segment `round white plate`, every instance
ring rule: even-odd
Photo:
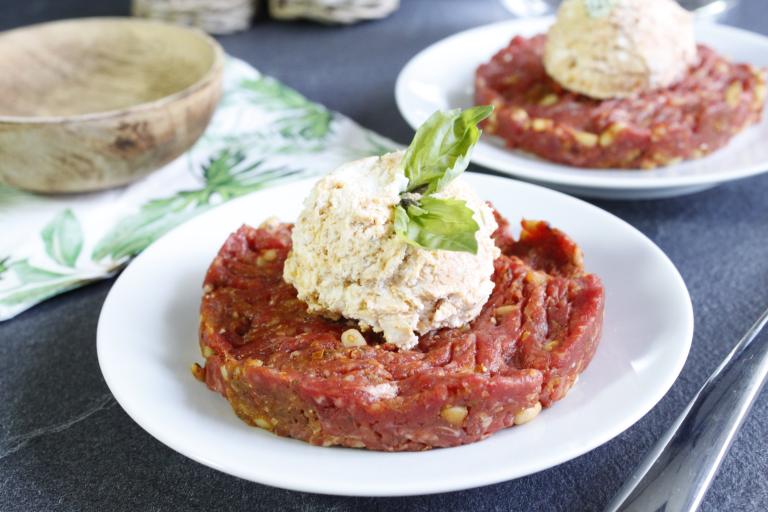
[[[763,121],[735,137],[728,146],[704,158],[649,171],[633,170],[599,170],[581,169],[545,161],[504,147],[502,139],[484,135],[471,156],[474,163],[511,175],[583,196],[621,199],[668,197],[702,190],[723,182],[768,171],[768,116],[764,116]],[[414,129],[436,110],[470,106],[474,104],[474,79],[476,67],[487,61],[516,35],[531,36],[546,31],[553,18],[534,18],[509,21],[483,26],[456,34],[432,45],[413,57],[400,73],[395,88],[396,101],[401,114]],[[739,29],[708,23],[699,23],[696,27],[697,39],[737,62],[749,62],[759,66],[768,66],[768,38]]]
[[[190,221],[163,237],[137,257],[118,278],[103,306],[97,336],[99,362],[107,384],[123,408],[144,429],[171,448],[203,464],[252,481],[290,489],[329,494],[382,496],[421,494],[464,489],[516,478],[559,464],[601,445],[635,423],[665,394],[681,370],[691,343],[693,321],[691,302],[684,283],[670,260],[645,236],[621,220],[589,204],[550,190],[504,178],[473,174],[466,178],[509,219],[545,219],[570,234],[583,249],[587,269],[601,276],[608,294],[603,339],[592,362],[568,396],[528,424],[502,431],[481,442],[467,446],[414,453],[384,453],[350,449],[317,447],[250,427],[237,418],[224,398],[191,377],[190,364],[201,359],[197,339],[198,311],[204,274],[225,238],[243,223],[257,224],[273,214],[288,221],[295,219],[312,182],[304,181],[276,187],[232,201]]]

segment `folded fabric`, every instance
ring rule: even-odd
[[[209,127],[192,149],[170,164],[138,182],[116,189],[95,193],[58,196],[35,195],[0,185],[0,321],[5,320],[50,297],[92,281],[108,277],[164,233],[190,218],[233,198],[289,180],[324,173],[347,161],[393,150],[396,144],[313,102],[272,78],[263,75],[246,63],[230,58],[225,66],[223,96]]]

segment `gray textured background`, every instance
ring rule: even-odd
[[[684,406],[690,397],[768,302],[768,174],[728,184],[693,196],[653,201],[595,203],[633,224],[657,243],[678,266],[691,292],[696,320],[693,348],[680,378],[656,408],[626,432],[596,450],[558,467],[518,480],[463,492],[397,499],[347,498],[290,492],[246,482],[200,465],[165,447],[142,430],[114,402],[101,377],[96,358],[95,335],[98,312],[113,281],[92,285],[49,301],[0,326],[0,510],[129,510],[258,509],[347,511],[361,509],[408,511],[413,510],[600,510],[648,448]],[[407,142],[413,134],[396,110],[392,91],[398,70],[420,49],[454,32],[509,17],[496,0],[405,0],[401,9],[389,19],[343,28],[330,28],[307,23],[274,23],[261,20],[247,33],[219,38],[226,49],[312,98],[395,140]],[[736,440],[702,506],[702,511],[768,510],[768,395],[764,391]],[[0,1],[0,30],[44,20],[91,15],[118,15],[128,13],[128,1],[50,0]],[[768,29],[765,0],[745,0],[725,18],[725,22],[766,34]]]

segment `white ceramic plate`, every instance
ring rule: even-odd
[[[225,238],[243,223],[257,224],[273,214],[285,220],[294,220],[312,183],[304,181],[273,188],[227,203],[175,229],[138,256],[117,280],[105,302],[98,325],[98,358],[105,380],[120,404],[137,423],[166,445],[203,464],[252,481],[295,490],[342,495],[406,495],[458,490],[516,478],[559,464],[603,444],[639,420],[664,395],[681,370],[689,350],[693,324],[691,302],[682,279],[669,259],[645,236],[621,220],[580,200],[540,187],[493,176],[469,174],[468,181],[510,219],[547,219],[570,234],[583,249],[587,269],[601,276],[607,291],[604,335],[595,357],[569,395],[529,424],[500,432],[482,442],[466,446],[415,453],[382,453],[351,449],[316,447],[250,427],[237,418],[225,400],[191,377],[190,364],[201,360],[197,340],[198,312],[203,276]]]
[[[583,196],[624,199],[674,196],[705,189],[720,183],[768,171],[768,115],[762,122],[734,138],[728,146],[704,158],[650,171],[628,170],[598,170],[580,169],[549,162],[505,148],[500,138],[484,136],[474,150],[472,161],[487,168]],[[396,84],[395,95],[399,111],[414,129],[436,110],[470,106],[474,104],[474,74],[477,67],[506,45],[514,35],[530,36],[546,31],[553,18],[535,18],[509,21],[483,26],[456,34],[432,45],[413,57],[400,73]],[[696,26],[697,39],[736,61],[768,67],[768,38],[739,29],[713,24],[701,23]]]

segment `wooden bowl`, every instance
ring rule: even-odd
[[[39,192],[78,192],[102,189],[125,184],[144,176],[176,158],[189,148],[204,131],[220,98],[223,52],[215,41],[200,31],[153,21],[124,18],[92,18],[46,23],[0,33],[0,181],[11,186]]]

